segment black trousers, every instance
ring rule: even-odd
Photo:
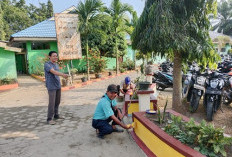
[[[58,115],[59,106],[61,97],[61,89],[57,89],[59,90],[48,90],[49,99],[48,110],[47,117],[47,121],[49,121],[53,119],[54,115]]]
[[[106,135],[107,134],[111,134],[113,132],[113,128],[112,125],[116,125],[118,124],[113,121],[111,126],[109,123],[113,120],[110,118],[109,118],[105,120],[93,119],[92,122],[92,127],[99,130],[99,135],[102,136]],[[114,114],[121,122],[121,120],[118,116],[118,110],[116,110],[115,112],[114,110]],[[120,111],[121,113],[121,109],[118,108]]]

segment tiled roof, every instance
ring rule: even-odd
[[[16,33],[12,35],[11,36],[11,37],[16,38],[23,38],[21,37],[28,38],[56,38],[56,37],[55,21],[54,20],[50,20],[48,19],[26,29]]]
[[[231,40],[231,37],[227,35],[220,33],[215,32],[213,31],[209,31],[210,38],[213,40],[216,38],[218,38],[220,36],[226,36],[230,38]]]

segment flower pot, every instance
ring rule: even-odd
[[[150,82],[139,82],[139,90],[148,90],[149,86],[150,86]]]
[[[101,78],[102,75],[100,74],[95,74],[96,79],[97,78]]]
[[[83,77],[81,78],[82,82],[86,82],[87,80],[87,78],[85,77]]]

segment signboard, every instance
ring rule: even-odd
[[[56,36],[57,34],[57,43],[59,55],[59,60],[66,60],[77,59],[82,58],[81,46],[80,33],[78,32],[77,31],[78,15],[76,14],[67,14],[61,13],[59,14],[55,14]]]

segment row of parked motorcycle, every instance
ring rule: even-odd
[[[197,64],[193,64],[189,66],[187,73],[182,75],[182,97],[186,99],[190,104],[190,112],[196,112],[198,108],[199,104],[201,98],[203,98],[203,103],[206,113],[206,117],[208,121],[213,121],[213,116],[216,111],[221,108],[221,104],[229,105],[232,101],[232,71],[231,73],[232,67],[232,61],[225,61],[218,64],[218,68],[215,72],[208,69],[207,68],[204,72],[200,72],[200,69]],[[153,82],[156,83],[157,90],[165,90],[165,88],[173,88],[173,79],[172,68],[173,64],[169,62],[163,62],[159,67],[159,71],[154,72]]]

